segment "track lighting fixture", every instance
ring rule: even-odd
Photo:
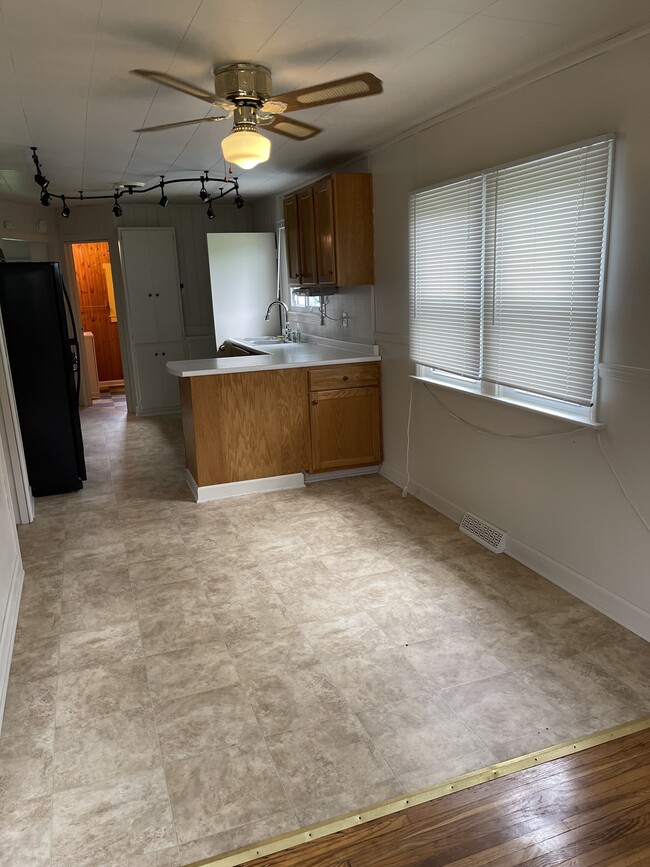
[[[117,191],[114,195],[114,204],[112,210],[113,214],[117,219],[123,215],[123,211],[118,201],[119,194]]]
[[[205,185],[205,177],[201,175],[201,189],[199,193],[199,196],[202,202],[207,202],[210,198],[210,193],[206,190]],[[207,176],[208,172],[206,171],[205,175]]]
[[[85,200],[113,199],[112,212],[117,219],[123,215],[123,210],[119,202],[122,196],[150,192],[159,189],[162,194],[158,204],[164,208],[170,203],[164,188],[169,184],[201,182],[199,197],[201,202],[208,205],[206,214],[211,221],[215,216],[212,206],[213,200],[223,198],[234,191],[234,202],[237,208],[244,207],[244,201],[239,192],[238,177],[232,177],[232,167],[227,174],[224,166],[224,178],[211,177],[207,170],[199,178],[176,178],[166,181],[162,174],[158,183],[148,187],[131,184],[122,185],[112,193],[93,195],[85,195],[81,190],[77,196],[68,196],[50,192],[48,188],[50,183],[43,173],[37,153],[37,147],[31,147],[33,162],[36,168],[35,181],[40,188],[40,204],[45,207],[49,207],[54,199],[60,199],[62,204],[61,216],[66,219],[70,217],[71,212],[66,200],[87,201]],[[216,182],[223,184],[217,193],[212,193],[206,189],[206,184]]]
[[[161,180],[160,184],[159,184],[161,192],[161,197],[159,201],[159,205],[164,208],[168,206],[169,200],[164,191],[165,182],[164,181],[164,176],[160,176]]]

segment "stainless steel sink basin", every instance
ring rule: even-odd
[[[257,346],[269,345],[286,344],[292,342],[283,337],[265,336],[260,336],[256,337],[239,338],[241,343]]]

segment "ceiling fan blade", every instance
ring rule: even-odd
[[[180,127],[208,122],[216,122],[226,120],[230,115],[224,115],[226,116],[212,117],[206,117],[197,119],[147,127],[133,130],[133,132],[139,133],[165,130]]]
[[[168,74],[150,70],[136,69],[130,71],[134,74],[146,78],[164,86],[177,90],[205,101],[215,106],[222,108],[226,110],[234,108],[234,104],[226,100],[220,99],[214,94],[195,85],[184,81]]]
[[[271,121],[260,125],[263,129],[267,129],[271,131],[296,140],[305,140],[313,137],[322,132],[321,128],[305,123],[283,115],[275,115]]]
[[[289,92],[272,96],[271,101],[275,103],[279,102],[287,105],[287,111],[291,111],[353,99],[381,93],[383,89],[382,82],[371,73],[361,73],[349,77],[331,81]]]

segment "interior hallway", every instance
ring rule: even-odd
[[[642,716],[650,710],[650,645],[505,556],[493,556],[459,533],[452,523],[377,475],[315,484],[305,489],[196,506],[185,486],[180,421],[174,417],[140,418],[94,408],[82,412],[89,481],[80,493],[37,500],[37,521],[19,529],[26,574],[0,749],[0,850],[6,865],[166,867],[188,863],[416,789],[501,760]]]

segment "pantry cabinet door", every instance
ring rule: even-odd
[[[154,310],[154,296],[147,233],[142,230],[118,229],[120,255],[129,317],[129,331],[132,341],[136,343],[154,342],[158,339],[156,321]]]
[[[162,341],[182,340],[183,333],[180,294],[180,282],[177,264],[175,234],[173,228],[149,230],[148,239],[150,266],[155,303],[155,314],[157,330],[157,340]]]
[[[167,371],[166,367],[167,361],[182,360],[184,356],[182,343],[149,344],[136,346],[135,351],[137,371],[137,413],[151,414],[157,411],[169,411],[180,407],[178,379]]]

